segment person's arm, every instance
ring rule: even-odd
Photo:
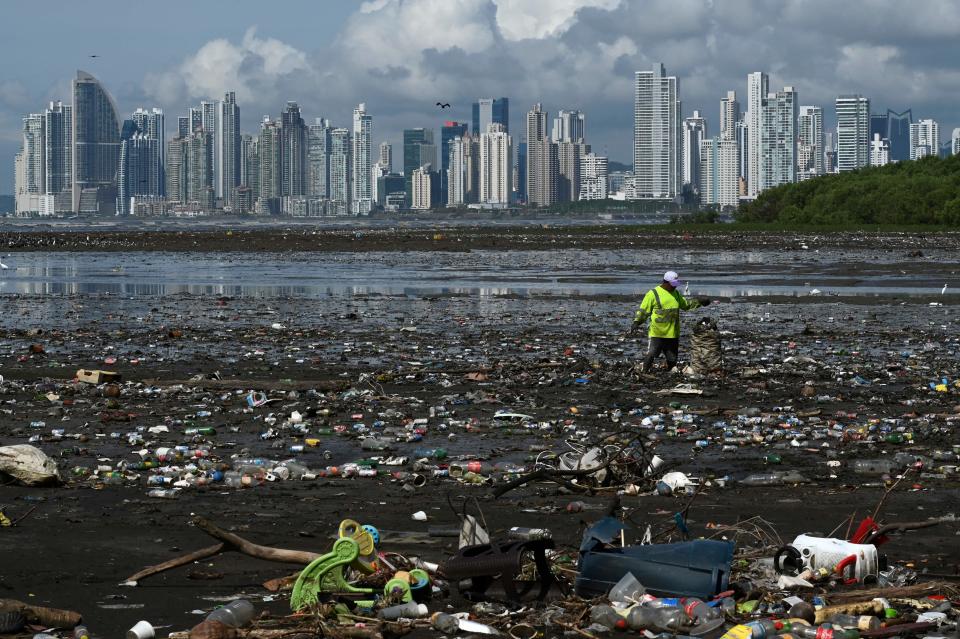
[[[637,332],[650,317],[652,314],[654,304],[653,301],[653,296],[651,292],[648,292],[644,297],[636,312],[631,329],[631,332]]]
[[[685,311],[692,310],[709,305],[712,301],[708,298],[692,298],[689,300],[685,298],[678,292],[677,295],[677,299],[680,309]]]

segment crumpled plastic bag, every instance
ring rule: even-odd
[[[30,445],[23,444],[0,447],[0,475],[8,475],[23,484],[29,486],[38,486],[59,484],[61,480],[56,463],[39,449]]]

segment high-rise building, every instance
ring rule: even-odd
[[[146,112],[141,109],[134,114],[135,119],[125,120],[121,131],[120,154],[118,174],[117,214],[128,215],[132,214],[131,199],[143,196],[160,197],[164,188],[162,175],[159,149],[161,142],[156,136],[157,131],[148,132],[147,128],[141,129],[138,120],[145,127],[149,126],[149,118],[143,117]]]
[[[581,172],[579,200],[602,200],[608,198],[608,158],[591,152],[584,155],[581,162]]]
[[[186,138],[191,131],[190,116],[179,116],[177,122],[178,126],[177,131],[177,137]]]
[[[235,208],[236,202],[236,189],[241,183],[241,148],[240,125],[240,112],[236,101],[235,92],[226,92],[223,100],[219,104],[219,108],[216,137],[217,151],[220,157],[220,161],[217,165],[218,173],[216,177],[218,197],[222,197],[231,208]]]
[[[346,215],[350,210],[351,178],[350,174],[351,166],[351,150],[350,131],[345,128],[335,128],[330,133],[330,180],[329,184],[330,198],[332,210],[335,215]]]
[[[357,215],[364,215],[369,214],[373,206],[372,169],[371,141],[372,131],[372,116],[366,112],[365,103],[361,103],[353,110],[352,163],[352,171],[351,212]]]
[[[307,197],[318,199],[329,199],[331,135],[332,128],[328,120],[321,118],[316,118],[314,124],[308,126],[308,139],[307,160],[308,164]]]
[[[191,107],[188,111],[189,126],[190,126],[189,132],[192,133],[197,130],[203,128],[203,109],[195,107]]]
[[[199,205],[202,210],[211,211],[215,203],[214,169],[210,161],[210,149],[212,145],[213,133],[201,128],[190,135],[188,141],[186,175],[186,194],[187,202]]]
[[[635,196],[639,198],[673,199],[680,195],[682,186],[681,165],[682,156],[681,143],[681,104],[679,94],[679,80],[674,76],[667,76],[663,64],[655,63],[650,71],[635,72],[634,153]]]
[[[822,106],[801,106],[799,112],[797,142],[797,178],[801,181],[824,174],[823,157],[823,117]]]
[[[166,163],[165,124],[165,117],[162,109],[156,108],[149,110],[139,108],[132,114],[132,119],[137,128],[138,139],[129,143],[136,147],[135,156],[137,162],[148,161],[141,157],[143,153],[149,153],[147,149],[155,146],[156,154],[152,159],[156,164],[156,171],[150,171],[151,176],[155,173],[155,187],[145,191],[141,189],[131,191],[131,195],[138,196],[165,196],[165,179],[164,174]],[[143,141],[142,138],[156,140],[156,145],[150,145]],[[125,206],[129,206],[128,200]]]
[[[265,116],[261,126],[258,143],[259,179],[258,200],[268,200],[281,198],[283,194],[283,137],[281,124]]]
[[[720,112],[720,129],[719,133],[721,138],[730,139],[736,139],[736,129],[737,125],[740,120],[740,110],[735,91],[728,91],[726,97],[721,99]]]
[[[585,136],[585,114],[577,110],[571,111],[560,110],[553,121],[553,126],[551,134],[551,141],[555,143],[566,142],[583,143]]]
[[[479,196],[480,202],[487,204],[509,204],[512,191],[512,138],[504,129],[503,125],[496,123],[491,123],[485,132],[480,135],[479,150],[480,188]]]
[[[31,213],[39,213],[46,183],[45,172],[46,165],[45,153],[44,115],[38,113],[29,115],[23,118],[22,137],[22,147],[16,158],[15,171],[15,206],[18,214]]]
[[[682,175],[683,185],[689,187],[698,192],[700,188],[700,174],[701,166],[700,155],[701,143],[707,136],[707,126],[706,119],[702,117],[699,111],[695,110],[692,116],[683,119],[682,138]]]
[[[378,162],[385,170],[387,174],[393,173],[393,162],[392,145],[387,142],[382,142],[379,147],[379,157]]]
[[[45,194],[59,195],[70,191],[72,187],[72,107],[59,101],[50,103],[44,114],[44,139],[45,183],[44,190]],[[57,208],[69,211],[69,205]]]
[[[913,122],[911,108],[898,113],[888,108],[886,115],[886,132],[881,136],[889,140],[891,161],[904,161],[910,159],[910,126]]]
[[[260,165],[259,142],[259,135],[255,137],[250,135],[244,134],[241,139],[242,141],[244,164],[245,167],[242,182],[243,186],[249,189],[249,198],[251,203],[255,204],[259,198],[260,192]]]
[[[201,128],[212,135],[215,135],[217,126],[218,105],[217,102],[212,100],[208,101],[200,101],[200,106]]]
[[[467,134],[451,141],[448,176],[448,205],[457,205],[479,202],[480,162],[480,142],[477,137]]]
[[[537,206],[550,206],[558,201],[558,182],[559,166],[557,145],[550,140],[547,129],[548,115],[542,108],[539,102],[526,115],[526,161],[527,171],[526,179],[527,203]]]
[[[527,143],[524,138],[517,146],[517,180],[516,184],[517,200],[523,203],[527,203]]]
[[[793,88],[788,86],[781,91],[769,94],[762,104],[760,180],[759,191],[785,184],[796,182],[797,152],[797,124],[798,110],[797,93]]]
[[[411,204],[410,208],[417,210],[429,210],[432,206],[432,186],[431,182],[432,178],[431,165],[428,163],[413,170],[410,177],[411,199]]]
[[[874,133],[871,141],[870,154],[870,166],[884,166],[890,162],[890,152],[889,141],[885,138],[881,138],[880,133]]]
[[[475,137],[479,137],[480,134],[487,130],[487,126],[492,123],[498,123],[504,126],[504,130],[509,134],[509,101],[507,97],[495,98],[482,98],[472,104],[472,132]]]
[[[448,176],[450,165],[450,146],[452,141],[456,138],[465,136],[467,131],[468,124],[454,121],[445,121],[441,131],[441,153],[440,160],[441,170],[439,175],[440,183],[440,204],[444,204],[448,203],[449,188],[448,181]]]
[[[917,122],[910,125],[909,131],[910,143],[910,160],[916,160],[924,157],[933,156],[938,156],[940,144],[939,137],[939,126],[937,122],[931,119],[922,119]]]
[[[416,128],[403,130],[403,165],[406,184],[406,207],[412,207],[412,183],[413,171],[427,164],[436,167],[436,146],[434,142],[434,131],[430,129]]]
[[[748,118],[743,113],[736,126],[736,137],[738,149],[739,180],[740,188],[740,196],[748,196],[749,158],[749,146],[750,142],[749,138],[750,132]]]
[[[78,70],[73,86],[73,120],[72,189],[73,213],[89,213],[114,214],[116,201],[116,180],[119,158],[120,123],[116,106],[111,96],[91,74]]]
[[[960,128],[954,128],[952,132],[951,141],[951,155],[960,155]]]
[[[736,139],[722,136],[717,136],[702,141],[700,153],[701,167],[700,202],[704,205],[713,205],[723,207],[736,207],[739,202],[741,178],[740,174],[739,149]]]
[[[837,171],[842,172],[851,171],[867,166],[869,162],[869,146],[870,106],[869,99],[859,95],[841,95],[836,100],[837,130]]]
[[[747,196],[756,197],[760,189],[760,171],[762,144],[762,134],[763,102],[769,92],[769,78],[765,72],[754,72],[747,75],[747,123],[748,127],[747,162]]]
[[[281,196],[302,197],[306,194],[306,126],[297,103],[288,100],[285,110],[281,114],[281,135],[282,139],[281,162]]]
[[[187,203],[187,179],[189,136],[178,136],[167,143],[165,174],[165,191],[168,200],[175,203],[183,204]]]
[[[824,172],[828,174],[837,173],[837,158],[835,138],[833,131],[826,131],[824,134]]]

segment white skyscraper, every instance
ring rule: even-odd
[[[728,91],[726,97],[721,99],[720,114],[720,129],[719,133],[721,138],[732,139],[736,139],[736,126],[740,119],[740,110],[735,91]]]
[[[867,166],[869,162],[869,140],[870,106],[869,99],[859,95],[841,95],[836,100],[837,130],[837,155],[836,160],[838,172],[852,171]]]
[[[350,210],[351,183],[350,179],[351,165],[351,154],[350,131],[344,128],[335,128],[330,133],[330,175],[329,188],[332,210],[335,215],[346,215]]]
[[[16,155],[15,166],[15,207],[18,214],[34,214],[40,211],[41,205],[41,199],[44,195],[46,186],[45,170],[46,166],[45,155],[44,114],[37,113],[29,115],[23,118],[22,138],[22,150]]]
[[[448,205],[453,206],[466,203],[466,157],[469,147],[469,137],[455,137],[449,144],[449,162],[447,184],[448,189],[447,198]]]
[[[608,198],[608,158],[591,153],[587,153],[581,160],[581,175],[579,200],[602,200]]]
[[[816,106],[801,106],[799,110],[797,144],[797,179],[801,181],[823,174],[824,170],[823,163],[823,116],[822,107]]]
[[[796,91],[791,87],[785,87],[782,91],[768,94],[762,105],[762,116],[760,179],[759,191],[796,181],[797,140],[796,131],[798,108]]]
[[[480,137],[480,202],[488,204],[509,204],[512,190],[512,139],[501,124],[492,122]]]
[[[131,193],[143,195],[165,195],[165,187],[166,148],[165,139],[165,117],[162,109],[156,108],[149,110],[139,108],[133,113],[132,117],[142,138],[156,141],[156,161],[155,178],[153,170],[149,172],[150,180],[156,180],[157,189],[144,190],[140,188],[143,184],[138,184],[138,188],[132,190]],[[131,150],[136,146],[136,152],[142,154],[149,153],[152,145],[140,140],[132,143]]]
[[[65,194],[71,190],[72,158],[72,107],[58,101],[50,103],[44,114],[45,170],[45,193],[53,195]],[[70,209],[70,203],[64,200],[61,209],[65,211]]]
[[[955,128],[952,132],[951,145],[951,149],[952,155],[956,155],[960,154],[960,128]]]
[[[881,138],[879,133],[875,133],[871,141],[870,154],[870,166],[884,166],[890,162],[890,150],[889,139]]]
[[[353,178],[352,189],[352,213],[360,215],[368,214],[371,210],[373,203],[371,182],[372,176],[371,142],[372,126],[372,116],[366,113],[365,103],[360,103],[353,112],[352,163]]]
[[[330,176],[331,128],[328,120],[321,118],[316,118],[314,124],[308,126],[307,157],[307,197],[315,199],[326,199],[330,197]]]
[[[910,144],[910,159],[915,160],[929,156],[937,156],[939,152],[939,126],[937,122],[931,119],[922,119],[917,122],[910,124],[909,132]]]
[[[580,143],[584,142],[585,120],[585,115],[579,111],[568,111],[560,110],[553,121],[553,126],[551,134],[551,141],[555,143],[565,142]]]
[[[417,210],[428,210],[432,207],[431,194],[431,165],[428,163],[412,171],[411,180],[411,208]]]
[[[689,185],[694,190],[699,191],[700,185],[700,171],[701,167],[700,156],[701,143],[707,136],[707,128],[706,119],[702,117],[699,111],[695,110],[692,117],[683,119],[682,142],[682,167],[683,185]]]
[[[639,198],[673,199],[680,195],[682,185],[681,166],[681,108],[678,79],[674,76],[666,76],[663,64],[656,63],[650,71],[635,71],[634,164],[634,195]]]
[[[235,92],[226,92],[223,100],[218,103],[216,145],[220,160],[216,165],[217,194],[226,200],[227,204],[235,208],[236,188],[240,185],[241,167],[240,113],[235,97]]]
[[[700,155],[701,164],[700,201],[702,205],[714,205],[722,207],[736,207],[739,202],[739,149],[736,139],[716,136],[712,138],[703,140],[701,144]]]
[[[762,135],[763,103],[768,94],[769,79],[766,73],[762,72],[749,73],[747,79],[747,125],[748,129],[747,152],[747,194],[751,197],[756,197],[760,189],[760,174]]]

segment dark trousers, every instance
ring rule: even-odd
[[[675,366],[677,362],[679,351],[679,338],[664,338],[650,337],[649,340],[648,350],[643,362],[642,368],[643,372],[650,372],[654,360],[662,353],[666,360],[667,366],[667,370],[671,370]]]

